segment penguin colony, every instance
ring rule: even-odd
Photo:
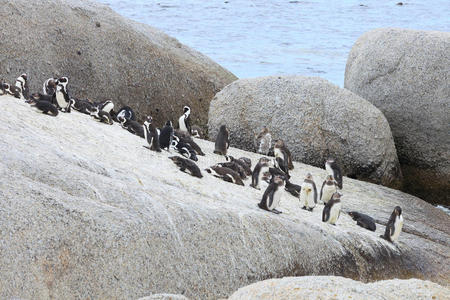
[[[294,167],[291,154],[285,142],[281,139],[276,140],[272,148],[272,137],[268,128],[264,126],[260,132],[254,135],[256,152],[263,155],[252,170],[250,159],[245,157],[237,158],[227,155],[227,151],[230,146],[230,133],[226,125],[221,125],[216,139],[214,154],[224,156],[226,161],[218,163],[204,170],[210,175],[227,182],[244,186],[244,180],[251,176],[250,187],[263,191],[262,198],[257,207],[275,214],[281,214],[278,208],[285,192],[298,199],[300,208],[312,212],[319,203],[324,205],[322,213],[322,222],[336,225],[342,210],[342,195],[343,183],[342,172],[336,161],[331,158],[326,161],[324,166],[327,174],[318,192],[313,176],[308,172],[301,185],[292,183],[289,173]],[[114,102],[109,99],[99,102],[71,97],[68,89],[69,77],[49,78],[43,83],[42,92],[30,94],[27,74],[23,73],[18,77],[13,85],[0,80],[0,95],[11,95],[28,103],[34,110],[47,115],[55,117],[61,112],[70,114],[72,109],[91,116],[97,121],[110,125],[116,122],[124,129],[146,141],[149,146],[143,146],[150,150],[158,152],[164,150],[169,152],[174,151],[181,155],[169,157],[181,171],[198,178],[203,178],[202,172],[196,164],[199,156],[206,156],[192,137],[201,138],[201,131],[199,127],[191,125],[191,110],[189,106],[184,106],[182,113],[178,120],[178,129],[174,129],[172,121],[168,120],[163,128],[155,128],[151,116],[147,116],[142,124],[137,121],[136,115],[132,108],[128,106],[121,107],[118,111],[114,111]],[[396,242],[402,230],[403,224],[402,209],[397,205],[389,218],[384,235],[379,236],[390,242]],[[376,228],[374,219],[367,215],[356,211],[346,212],[355,221],[357,225],[374,232]]]

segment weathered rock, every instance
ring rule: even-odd
[[[177,294],[155,294],[153,295],[137,299],[140,300],[189,300],[185,296]]]
[[[312,213],[300,209],[298,199],[286,193],[280,204],[281,216],[257,208],[263,192],[249,187],[249,179],[245,180],[245,187],[224,182],[204,172],[202,180],[180,172],[168,157],[174,155],[165,151],[157,153],[144,148],[144,140],[123,130],[119,125],[105,125],[77,112],[50,117],[33,111],[26,104],[4,95],[0,100],[0,225],[0,298],[49,299],[135,299],[155,293],[181,294],[193,299],[215,299],[228,296],[239,288],[254,282],[276,277],[311,275],[338,275],[364,281],[395,278],[421,278],[448,285],[450,281],[450,217],[426,202],[402,192],[377,185],[345,178],[342,201],[344,210],[357,210],[372,216],[378,224],[376,233],[362,229],[346,214],[342,213],[336,227],[320,222],[323,205],[319,205]],[[395,205],[402,206],[405,220],[404,230],[398,243],[393,245],[379,237]],[[307,172],[312,173],[317,184],[325,178],[325,170],[294,162],[295,168],[291,173],[293,183],[300,183]],[[201,170],[225,159],[221,156],[213,155],[214,143],[196,140],[207,155],[198,157]],[[254,166],[260,155],[230,147],[229,154],[235,157],[250,157]]]
[[[431,202],[450,205],[450,144],[449,140],[450,124],[450,32],[421,31],[391,28],[374,30],[364,34],[357,40],[348,57],[345,75],[345,87],[372,103],[384,113],[391,127],[404,178],[404,190]]]
[[[70,78],[69,89],[71,95],[83,98],[88,97],[95,100],[113,99],[118,109],[122,105],[129,105],[137,111],[139,118],[151,113],[154,119],[161,127],[168,119],[177,120],[182,113],[184,104],[192,108],[192,123],[206,127],[209,102],[222,87],[236,79],[235,76],[202,54],[185,46],[177,40],[150,26],[129,20],[119,15],[105,5],[83,0],[0,0],[0,27],[2,31],[0,47],[0,76],[13,83],[20,73],[26,72],[31,82],[30,91],[41,91],[43,82],[50,77],[66,75]]]
[[[329,276],[306,276],[304,277],[288,277],[280,279],[271,279],[260,282],[241,288],[232,295],[228,300],[265,299],[282,299],[286,300],[291,299],[349,299],[394,300],[401,299],[446,299],[450,298],[450,289],[429,281],[424,281],[416,279],[404,280],[389,280],[372,283],[364,283],[341,277]]]
[[[343,173],[351,177],[398,188],[401,184],[402,177],[395,148],[389,126],[383,114],[371,104],[354,94],[338,87],[319,77],[285,76],[281,77],[266,77],[238,80],[227,86],[215,96],[210,105],[208,126],[211,137],[215,137],[220,124],[226,124],[230,131],[230,145],[247,150],[254,150],[253,135],[266,125],[272,133],[272,138],[285,140],[295,160],[312,165],[323,167],[327,157],[334,157],[342,167]]]

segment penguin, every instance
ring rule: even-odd
[[[159,138],[160,147],[163,149],[168,149],[166,150],[170,151],[170,146],[172,143],[172,142],[174,135],[174,129],[172,125],[172,123],[170,120],[166,122],[165,126],[161,129],[160,133]]]
[[[52,96],[56,92],[56,88],[58,79],[56,78],[49,78],[44,82],[42,91],[43,95],[47,95]]]
[[[264,126],[262,130],[259,134],[255,135],[255,144],[257,151],[257,153],[265,155],[269,155],[268,154],[270,150],[272,141],[272,137],[271,134],[266,126]]]
[[[275,157],[279,157],[283,159],[287,165],[288,169],[290,170],[294,169],[294,166],[293,166],[291,153],[287,147],[285,143],[282,139],[280,139],[276,141],[274,147],[274,155]]]
[[[8,84],[5,84],[5,89],[6,93],[13,96],[18,99],[22,99],[23,97],[21,89],[15,86],[12,86]]]
[[[229,134],[228,130],[225,125],[221,125],[215,141],[215,148],[214,153],[217,154],[227,156],[227,151],[229,147]]]
[[[327,175],[326,179],[325,180],[322,185],[320,193],[320,201],[321,201],[325,204],[330,200],[332,196],[337,190],[337,186],[335,181],[334,180],[332,175]]]
[[[135,112],[128,106],[122,106],[117,113],[112,113],[113,116],[116,121],[120,123],[119,118],[123,118],[122,117],[127,120],[137,121]]]
[[[214,165],[209,168],[205,169],[206,171],[214,176],[222,179],[225,181],[244,186],[244,184],[238,173],[231,169],[230,168],[222,167],[218,165]]]
[[[285,160],[282,158],[278,156],[279,157],[275,157],[274,162],[274,166],[280,170],[285,174],[287,179],[289,179],[290,178],[288,166]]]
[[[136,135],[142,138],[145,138],[145,135],[143,126],[136,121],[126,119],[123,117],[121,117],[118,119],[121,124],[122,127],[127,130],[131,133]]]
[[[2,81],[0,81],[0,95],[4,95],[7,94],[6,89],[7,87],[9,90],[9,84],[6,83]]]
[[[63,81],[62,83],[60,82],[57,86],[56,91],[53,96],[53,104],[57,104],[56,105],[61,111],[69,113],[71,112],[71,104],[73,105],[70,100],[70,98],[67,92],[67,81]]]
[[[144,138],[148,143],[150,145],[149,149],[157,152],[161,152],[161,150],[159,140],[159,135],[157,131],[152,122],[152,118],[151,116],[147,116],[146,120],[145,120],[143,125],[144,129]]]
[[[30,104],[30,106],[43,113],[51,116],[55,116],[55,118],[58,114],[58,110],[51,102],[39,100],[31,99],[26,102]]]
[[[222,163],[218,163],[217,165],[221,167],[225,167],[233,170],[238,173],[241,179],[244,180],[246,179],[246,176],[244,168],[239,164],[235,162],[226,162]]]
[[[385,232],[384,235],[379,236],[381,237],[392,243],[397,241],[402,230],[403,225],[403,221],[402,210],[400,206],[396,206],[393,211],[386,226]]]
[[[40,93],[32,93],[29,100],[34,100],[43,101],[52,102],[53,97],[48,95],[44,95]]]
[[[341,170],[337,163],[336,163],[334,159],[331,158],[327,160],[325,164],[325,168],[328,174],[333,176],[333,177],[336,182],[339,189],[342,189],[343,187],[343,180]]]
[[[100,109],[98,110],[104,111],[108,113],[109,113],[113,110],[114,106],[114,102],[113,104],[112,100],[107,100],[97,103],[93,104],[95,105]]]
[[[29,88],[28,84],[27,75],[26,73],[22,73],[16,80],[15,85],[21,92],[24,99],[27,100],[29,99]]]
[[[330,224],[335,225],[339,217],[342,205],[340,199],[341,195],[337,192],[335,192],[332,196],[332,197],[326,204],[323,209],[322,216],[322,221]]]
[[[101,122],[111,125],[113,124],[113,120],[109,113],[101,110],[99,110],[99,108],[95,106],[92,106],[90,111],[90,115],[97,119]],[[70,100],[73,101],[75,100]]]
[[[175,149],[177,151],[182,155],[194,161],[198,161],[198,159],[196,155],[196,153],[190,144],[186,143],[185,143],[178,138],[178,137],[174,135],[174,137],[172,141],[171,148]]]
[[[301,189],[301,185],[294,184],[292,183],[288,180],[286,180],[285,185],[285,191],[289,192],[289,193],[295,197],[299,197],[300,195]]]
[[[200,127],[195,125],[194,124],[191,128],[192,132],[192,136],[198,138],[202,138],[203,134],[203,133]]]
[[[374,231],[376,231],[376,226],[375,222],[373,218],[365,214],[360,213],[355,211],[348,212],[348,213],[352,218],[353,220],[357,221],[357,225],[369,230]]]
[[[179,130],[175,130],[175,135],[179,137],[180,141],[181,141],[188,144],[193,148],[197,155],[205,156],[205,155],[198,144],[196,143],[190,135],[185,132],[183,132]]]
[[[284,185],[284,179],[280,176],[275,176],[272,181],[266,189],[262,197],[261,201],[258,205],[260,208],[274,213],[276,214],[280,214],[281,212],[276,209],[278,207],[282,197],[282,188]]]
[[[264,173],[269,171],[269,167],[271,164],[271,160],[265,157],[261,157],[259,161],[255,166],[252,173],[252,183],[249,185],[252,187],[259,190],[261,181],[264,174]]]
[[[251,160],[245,157],[242,157],[238,159],[235,159],[235,158],[231,156],[227,156],[228,159],[232,162],[234,162],[238,164],[244,169],[245,173],[246,176],[250,176],[252,175],[251,164]]]
[[[300,204],[303,205],[303,209],[311,211],[313,210],[317,203],[317,192],[315,183],[314,183],[312,175],[309,173],[307,173],[306,177],[302,185],[302,186],[299,197]]]
[[[72,98],[71,101],[71,107],[76,110],[82,113],[90,115],[94,108],[93,104],[88,100],[83,100],[75,98]]]
[[[180,169],[180,171],[185,172],[195,177],[202,178],[203,176],[200,170],[196,164],[192,161],[178,156],[171,156],[173,157],[169,157]]]
[[[183,111],[183,115],[179,118],[178,123],[179,121],[179,130],[180,130],[189,134],[191,134],[190,115],[191,111],[189,106],[184,106]]]

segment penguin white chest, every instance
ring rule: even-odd
[[[394,232],[392,236],[391,235],[391,239],[393,242],[398,240],[400,234],[402,230],[403,224],[403,219],[402,215],[398,216],[397,216],[394,223]]]
[[[322,195],[321,200],[323,203],[327,203],[331,198],[334,192],[336,192],[336,189],[334,183],[333,185],[329,185],[325,184],[322,191]]]
[[[342,205],[340,202],[338,203],[333,204],[330,210],[330,214],[329,223],[331,224],[335,224],[337,221],[339,217]]]
[[[267,207],[271,210],[272,210],[279,206],[279,204],[281,200],[282,194],[282,189],[279,188],[275,191],[274,191],[272,204],[269,206]]]
[[[61,108],[65,108],[67,105],[66,100],[65,102],[64,94],[61,92],[57,91],[56,94],[56,100],[58,104]]]
[[[107,103],[102,109],[104,112],[108,112],[108,113],[114,108],[114,104],[111,102]]]
[[[301,190],[299,198],[300,200],[300,204],[309,208],[313,208],[315,207],[314,194],[313,186],[310,184],[306,184],[304,183]]]
[[[332,170],[331,166],[327,163],[326,162],[325,168],[327,172],[328,175],[330,175],[334,176],[333,170]]]
[[[279,157],[283,159],[284,159],[284,156],[280,148],[274,148],[274,154],[275,158]]]
[[[188,131],[185,123],[185,115],[183,115],[179,118],[178,123],[179,121],[179,129],[182,131],[186,131],[186,132]]]
[[[269,172],[269,167],[265,166],[262,166],[258,175],[258,182],[256,187],[259,188],[263,186],[264,186],[264,190],[267,186],[267,182],[263,180],[264,174],[267,172]]]

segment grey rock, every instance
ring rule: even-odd
[[[153,295],[137,299],[140,300],[188,300],[188,298],[182,295],[176,294],[155,294]]]
[[[68,76],[70,81],[68,87],[71,95],[81,98],[89,98],[95,101],[110,99],[114,101],[117,109],[124,105],[129,105],[137,112],[140,119],[150,113],[155,123],[160,127],[168,120],[177,120],[182,113],[184,105],[189,105],[192,110],[191,118],[193,124],[206,128],[209,102],[222,87],[236,79],[235,76],[204,55],[182,44],[177,40],[150,26],[129,20],[116,13],[106,5],[87,0],[0,0],[0,26],[2,33],[0,47],[0,74],[8,73],[7,80],[13,82],[21,73],[26,72],[30,81],[31,92],[41,91],[43,82],[53,76]]]
[[[431,202],[450,205],[450,100],[450,32],[422,31],[403,29],[384,28],[367,32],[358,39],[352,48],[348,58],[345,75],[345,87],[372,103],[384,113],[391,127],[404,179],[404,190]]]
[[[192,299],[215,299],[228,296],[241,287],[267,278],[309,275],[339,275],[363,281],[398,278],[422,278],[446,285],[450,284],[450,217],[444,212],[413,196],[381,186],[345,178],[342,201],[344,211],[356,210],[372,216],[378,224],[376,233],[362,229],[343,211],[335,227],[321,222],[323,205],[319,204],[312,213],[301,209],[297,198],[285,192],[278,209],[284,213],[276,215],[257,208],[263,192],[249,187],[250,179],[244,181],[245,187],[225,182],[205,173],[202,180],[181,172],[168,157],[174,155],[164,151],[159,153],[144,148],[145,141],[121,128],[118,124],[106,125],[92,120],[90,116],[75,112],[51,117],[32,111],[28,105],[9,96],[0,96],[0,209],[0,299],[18,298],[29,299],[135,299],[156,293],[182,294]],[[405,225],[398,243],[392,244],[379,237],[395,205],[402,206]],[[309,171],[317,183],[326,178],[325,170],[295,162],[290,181],[297,184]],[[207,155],[199,157],[198,166],[203,169],[226,159],[213,153],[215,143],[194,139]],[[262,156],[231,147],[228,153],[234,157],[249,157],[253,165]]]
[[[360,97],[325,80],[317,77],[291,76],[276,77],[276,76],[238,80],[227,86],[215,96],[210,105],[208,126],[211,137],[215,136],[220,125],[226,124],[230,132],[230,145],[247,150],[254,150],[253,141],[254,132],[259,132],[262,126],[267,126],[272,133],[272,140],[284,139],[295,160],[323,168],[327,157],[334,157],[342,169],[344,175],[396,188],[401,186],[402,177],[395,148],[389,126],[383,114],[375,107]]]
[[[450,289],[432,282],[415,279],[405,280],[397,280],[399,279],[381,281],[373,283],[364,283],[346,278],[333,276],[305,276],[303,277],[287,277],[280,279],[271,279],[260,282],[241,288],[228,298],[230,300],[267,299],[282,299],[286,300],[291,299],[334,299],[338,300],[349,299],[393,300],[402,299],[420,299],[424,300],[433,299],[450,299]]]

